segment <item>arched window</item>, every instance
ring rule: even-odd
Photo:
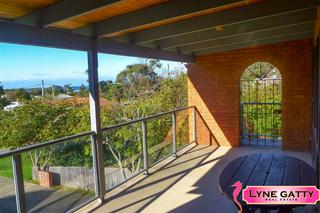
[[[265,62],[256,62],[245,69],[241,77],[240,84],[240,97],[241,139],[241,144],[246,145],[277,146],[277,147],[281,146],[281,122],[282,82],[281,75],[278,69],[272,64]]]

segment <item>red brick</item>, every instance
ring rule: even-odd
[[[260,61],[266,61],[276,66],[280,71],[283,81],[282,89],[283,101],[282,119],[283,131],[282,135],[283,139],[283,148],[294,150],[310,150],[312,106],[312,45],[311,40],[301,40],[230,51],[226,52],[207,55],[197,57],[196,64],[189,64],[188,69],[188,77],[189,105],[196,105],[204,120],[198,123],[198,143],[208,143],[208,131],[210,131],[218,144],[223,145],[239,146],[240,142],[239,131],[240,133],[239,110],[239,80],[245,68],[254,63]]]

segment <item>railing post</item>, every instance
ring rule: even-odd
[[[144,165],[145,175],[148,175],[148,155],[147,138],[147,125],[145,120],[143,121],[142,122],[142,132],[143,136],[142,134],[143,144],[143,151]]]
[[[27,212],[25,200],[25,193],[24,188],[23,173],[22,166],[21,155],[19,154],[12,156],[12,162],[14,181],[15,192],[16,198],[16,202],[17,212],[19,213],[23,213]]]
[[[173,156],[176,157],[177,155],[177,148],[176,133],[176,113],[174,113],[176,112],[172,113],[172,138],[173,152]]]
[[[197,112],[196,107],[193,107],[193,140],[196,144],[197,142],[197,131],[196,120],[196,116]]]
[[[91,130],[95,133],[92,137],[92,143],[93,163],[95,182],[95,194],[99,197],[101,202],[103,202],[105,193],[105,182],[103,150],[102,137],[101,133],[100,112],[99,90],[98,71],[98,59],[97,42],[97,38],[91,38],[91,49],[87,52],[88,58],[88,66],[89,86],[90,110]]]

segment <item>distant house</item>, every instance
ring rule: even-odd
[[[8,105],[5,107],[4,108],[5,111],[9,111],[15,109],[15,108],[20,106],[23,104],[21,103],[17,101],[18,102],[12,102]]]
[[[73,96],[66,94],[60,94],[56,96],[55,99],[59,99],[60,100],[73,98]]]

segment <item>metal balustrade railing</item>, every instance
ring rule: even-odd
[[[24,177],[22,156],[24,156],[23,160],[30,156],[28,154],[36,151],[44,153],[44,149],[53,148],[52,150],[61,150],[67,148],[71,145],[81,146],[85,144],[90,146],[90,142],[94,143],[93,137],[95,133],[91,131],[79,134],[50,141],[28,146],[0,153],[0,161],[5,159],[9,157],[12,159],[12,169],[14,189],[15,190],[16,210],[18,212],[26,212],[34,207],[30,203],[33,202],[31,197],[28,198],[29,202],[25,203],[29,193],[34,195],[36,190],[39,190],[39,188],[35,188],[29,192],[25,190],[25,186]],[[97,196],[87,196],[88,199],[83,199],[86,200],[77,206],[71,205],[69,209],[63,209],[66,210],[74,210],[81,207],[97,198]],[[48,194],[51,194],[55,189],[49,191],[48,189]],[[9,212],[15,212],[14,210],[10,209]],[[38,196],[38,201],[41,200]],[[53,202],[57,202],[54,199]],[[11,207],[5,207],[6,209]],[[41,193],[45,194],[46,192]]]
[[[117,163],[113,162],[103,166],[107,168],[117,169],[122,173],[122,177],[118,178],[110,175],[111,172],[105,171],[106,187],[107,192],[142,173],[148,176],[150,167],[171,156],[177,156],[177,152],[184,147],[181,143],[181,140],[184,140],[190,142],[189,136],[192,135],[194,142],[196,137],[195,130],[195,119],[196,111],[195,107],[187,107],[150,116],[129,121],[104,128],[102,128],[102,139],[104,146],[107,149],[112,150],[110,155],[114,155],[114,158],[117,159]],[[182,128],[193,129],[193,133],[183,133],[188,136],[181,139],[181,127],[178,128],[179,124],[181,126],[184,121],[188,124],[182,127]],[[178,114],[189,110],[193,110],[192,113],[195,116],[189,116],[190,113],[185,114],[184,117]],[[115,146],[120,143],[121,144],[126,144],[126,146],[117,149],[121,150],[117,152]],[[121,135],[123,128],[125,131],[125,135]],[[121,153],[130,153],[122,157]],[[130,168],[130,164],[135,164],[134,168]],[[123,169],[121,164],[128,164]],[[114,183],[109,183],[111,178]],[[132,154],[130,150],[136,150]],[[191,123],[192,128],[188,128]]]
[[[144,173],[148,175],[150,167],[162,160],[172,156],[176,157],[180,147],[184,147],[179,142],[179,148],[176,140],[187,140],[186,146],[190,142],[188,137],[192,134],[193,141],[195,143],[197,139],[196,128],[196,108],[191,106],[146,117],[102,128],[99,133],[91,131],[59,139],[24,147],[0,153],[0,160],[7,157],[12,157],[12,162],[13,178],[15,190],[17,212],[27,212],[26,201],[26,197],[23,177],[23,173],[21,155],[24,153],[47,147],[56,145],[85,137],[91,137],[92,159],[92,164],[94,176],[95,192],[95,196],[88,200],[67,211],[74,211],[86,205],[99,197],[98,190],[99,183],[98,172],[104,170],[106,182],[108,182],[108,178],[113,178],[108,176],[108,171],[113,169],[114,164],[110,165],[98,165],[96,161],[97,157],[96,143],[100,141],[97,135],[101,135],[101,141],[104,145],[103,151],[104,155],[111,153],[107,146],[107,138],[120,128],[128,128],[140,126],[137,134],[140,138],[141,145],[137,151],[130,156],[132,159],[136,154],[142,160],[136,165],[143,168],[137,170],[137,172],[128,178],[123,178],[118,180],[113,184],[107,186],[105,192],[116,187],[139,174]],[[153,144],[152,148],[150,144],[151,140],[148,140],[148,123],[150,124],[155,119],[160,119],[167,116],[165,123],[168,127],[168,117],[170,117],[170,127],[166,130],[171,130],[171,137],[167,137],[172,141],[168,141],[164,144],[160,143]],[[178,135],[185,134],[184,132],[179,132],[177,128],[177,114],[186,110],[192,110],[192,115],[185,120],[179,121],[188,123],[187,128],[188,129],[186,138],[184,139],[179,138]],[[150,156],[152,156],[152,152],[156,152],[163,148],[165,145],[168,152],[163,155],[157,154],[162,158],[150,160]],[[128,144],[128,140],[123,142]],[[104,166],[104,168],[99,168],[100,166]],[[167,148],[169,144],[171,148]],[[189,132],[192,129],[192,133]],[[126,159],[121,159],[125,161]]]

